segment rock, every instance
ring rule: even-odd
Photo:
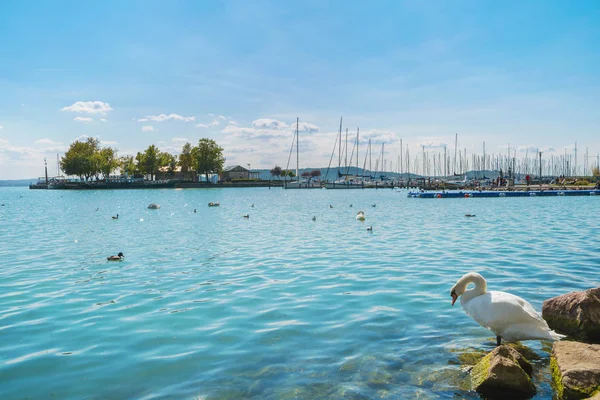
[[[536,389],[531,379],[532,368],[528,361],[517,351],[508,346],[504,345],[498,347],[483,358],[480,362],[476,364],[471,373],[472,388],[488,398],[528,398],[536,394]]]
[[[563,399],[581,399],[596,395],[600,390],[600,345],[568,341],[560,341],[554,343],[552,351],[551,365],[554,382],[555,382],[559,398]]]
[[[589,289],[583,292],[573,292],[546,300],[543,304],[542,315],[551,328],[577,339],[594,343],[600,343],[600,287],[592,289]]]

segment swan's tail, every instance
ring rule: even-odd
[[[553,340],[557,341],[562,339],[566,337],[566,335],[563,335],[556,332],[552,330],[548,332]]]

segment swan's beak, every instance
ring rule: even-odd
[[[451,294],[452,300],[452,307],[456,301],[458,297],[455,293],[453,293]]]

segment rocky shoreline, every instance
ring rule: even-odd
[[[550,363],[555,391],[558,399],[589,399],[600,400],[600,287],[580,292],[573,292],[544,301],[542,315],[552,330],[568,335],[565,339],[553,343]],[[471,387],[487,399],[528,399],[536,394],[536,389],[531,378],[533,370],[531,363],[515,348],[507,345],[503,345],[496,348],[480,360],[471,370]]]

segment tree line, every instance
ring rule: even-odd
[[[288,176],[292,178],[296,176],[292,170],[284,170],[279,166],[275,166],[270,172],[271,176],[280,177],[284,177],[285,180]],[[302,173],[301,176],[309,180],[309,181],[317,177],[321,177],[321,170],[314,170],[312,171],[307,171]]]
[[[225,160],[222,149],[214,140],[205,138],[200,139],[197,146],[187,143],[183,145],[181,153],[177,156],[159,150],[155,145],[150,145],[144,152],[139,152],[135,156],[128,156],[118,157],[116,149],[109,147],[101,147],[99,139],[89,138],[84,141],[74,141],[60,161],[60,167],[65,174],[77,176],[86,181],[94,177],[99,180],[101,176],[105,179],[116,171],[133,176],[148,175],[153,179],[162,167],[168,167],[167,173],[172,173],[179,166],[184,177],[189,173],[189,179],[193,181],[193,173],[204,174],[208,183],[208,174],[218,174],[222,172]]]

